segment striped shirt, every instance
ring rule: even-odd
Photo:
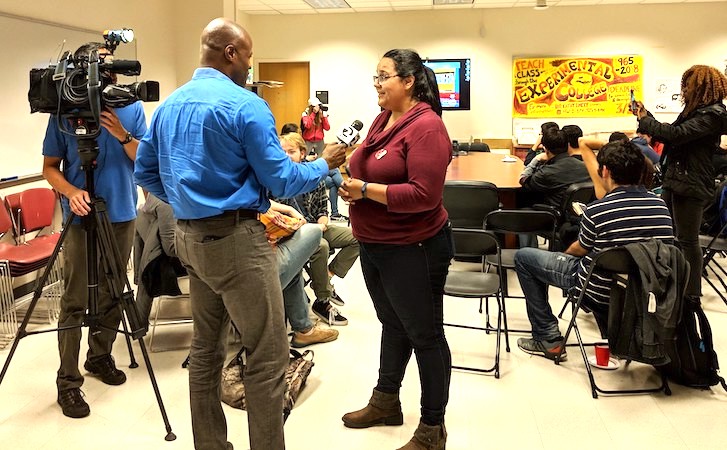
[[[663,200],[641,186],[619,186],[600,200],[590,203],[582,215],[579,237],[580,246],[589,251],[587,255],[581,258],[576,275],[576,292],[580,293],[593,255],[606,249],[646,240],[653,238],[673,243],[673,228],[671,216]],[[608,303],[610,291],[610,277],[604,277],[594,272],[585,296],[598,303]]]

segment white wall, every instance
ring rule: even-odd
[[[425,58],[472,58],[472,103],[470,112],[445,111],[443,117],[452,138],[482,137],[507,138],[512,134],[512,56],[604,55],[639,54],[644,57],[644,86],[646,91],[659,77],[677,77],[692,64],[708,64],[724,69],[727,58],[727,2],[711,3],[624,5],[612,5],[581,7],[554,7],[544,11],[535,11],[530,8],[395,12],[391,13],[249,16],[237,20],[253,34],[255,63],[282,61],[311,61],[311,90],[329,90],[332,128],[337,129],[358,117],[368,127],[378,111],[375,93],[371,79],[381,55],[391,48],[414,48]],[[586,132],[635,128],[634,118],[619,119],[568,119],[568,123],[580,123]],[[673,116],[662,115],[661,120],[671,120]],[[644,101],[648,107],[651,98],[647,95]]]

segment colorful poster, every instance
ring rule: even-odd
[[[618,56],[533,58],[516,58],[513,62],[513,117],[538,118],[579,117],[613,117],[630,115],[629,106],[632,89],[636,99],[642,99],[642,76],[643,64],[641,56],[629,55]]]

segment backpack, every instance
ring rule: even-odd
[[[307,350],[302,353],[290,348],[290,359],[285,375],[286,386],[285,390],[283,416],[286,421],[300,393],[304,386],[314,364],[312,360],[314,355],[312,350]],[[245,361],[243,355],[245,349],[244,346],[222,370],[221,393],[221,401],[234,408],[246,410],[246,404],[244,378]]]
[[[675,383],[690,387],[706,389],[719,383],[727,390],[725,379],[718,375],[719,366],[717,355],[714,351],[711,328],[706,316],[698,301],[685,297],[683,301],[681,318],[677,326],[674,339],[664,343],[665,352],[670,359],[669,363],[656,367],[660,372]]]

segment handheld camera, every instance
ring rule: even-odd
[[[638,110],[638,106],[633,89],[631,89],[630,92],[630,98],[629,109],[631,112],[635,112]]]

